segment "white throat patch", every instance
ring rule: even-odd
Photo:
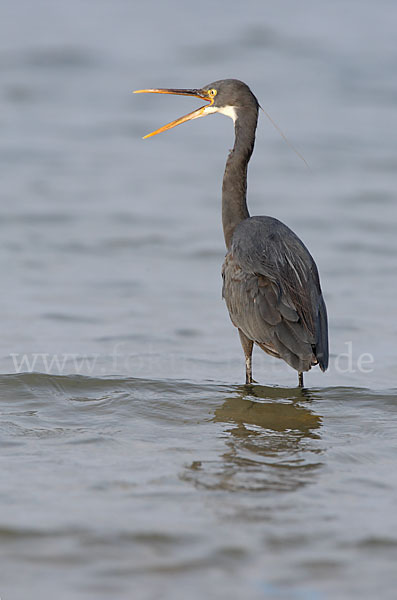
[[[204,113],[207,115],[212,114],[217,112],[226,116],[230,118],[235,122],[237,118],[237,115],[234,106],[229,105],[221,107],[209,106],[205,106]]]

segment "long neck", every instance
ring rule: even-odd
[[[233,149],[230,152],[226,164],[222,189],[222,221],[226,247],[230,248],[233,233],[236,226],[243,220],[249,217],[249,214],[246,201],[247,181],[247,173],[248,163],[252,154],[254,146],[258,114],[257,110],[240,109],[236,111],[237,117],[235,121],[235,141]]]

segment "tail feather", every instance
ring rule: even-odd
[[[315,354],[321,370],[326,371],[328,367],[329,361],[328,332],[328,323],[326,305],[321,294],[316,322],[316,349]]]

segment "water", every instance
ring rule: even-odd
[[[0,597],[9,600],[31,597],[70,599],[106,598],[173,599],[229,598],[306,600],[394,598],[397,581],[396,452],[396,235],[395,182],[397,142],[395,4],[391,2],[277,3],[213,3],[145,3],[69,1],[2,3],[0,23],[2,89],[0,96],[1,254],[1,342]],[[132,89],[156,86],[197,87],[226,76],[244,79],[312,167],[309,172],[261,114],[256,147],[249,171],[249,202],[252,214],[269,214],[283,220],[301,236],[318,262],[330,317],[331,367],[325,375],[315,369],[306,376],[307,390],[296,390],[296,374],[283,363],[255,352],[254,376],[261,384],[249,389],[242,385],[244,365],[240,345],[221,299],[220,267],[224,253],[220,216],[220,186],[226,154],[234,139],[230,120],[220,117],[203,118],[144,143],[140,136],[198,106],[188,97],[131,96]]]

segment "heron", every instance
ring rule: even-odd
[[[232,323],[237,328],[245,358],[246,384],[256,383],[252,375],[252,355],[254,344],[271,356],[283,359],[287,364],[298,372],[298,387],[304,387],[303,373],[318,365],[323,372],[328,368],[328,327],[326,306],[323,298],[317,266],[305,245],[289,227],[274,217],[266,216],[250,216],[247,206],[247,170],[249,161],[253,152],[260,105],[256,97],[244,82],[234,79],[223,79],[195,89],[158,88],[137,90],[133,93],[149,93],[191,96],[205,100],[207,104],[181,117],[146,135],[144,139],[158,134],[188,121],[215,113],[223,114],[233,119],[235,136],[234,145],[227,158],[222,185],[222,222],[227,253],[222,268],[223,287],[222,294],[227,306]]]

